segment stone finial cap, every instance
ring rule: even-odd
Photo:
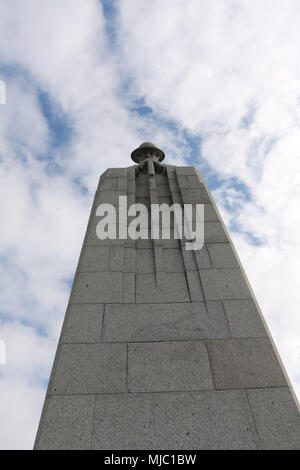
[[[134,162],[139,164],[143,162],[146,158],[151,157],[155,160],[161,162],[165,157],[165,156],[164,152],[151,142],[144,142],[136,149],[131,153],[131,157]]]

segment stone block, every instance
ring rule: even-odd
[[[220,222],[213,222],[205,221],[204,226],[204,241],[205,243],[214,242],[227,242],[228,240],[225,232]]]
[[[178,176],[178,183],[180,187],[180,188],[185,189],[204,189],[204,187],[203,183],[201,183],[198,177],[199,176],[193,175],[180,175],[182,176]]]
[[[190,270],[188,271],[194,270],[198,270],[198,268],[194,251],[186,250],[184,246],[183,246],[181,250],[184,264],[185,270]]]
[[[103,341],[122,342],[184,340],[224,338],[229,338],[229,334],[225,316],[221,302],[217,301],[209,301],[205,306],[204,302],[162,304],[130,304],[126,305],[114,304],[110,304],[106,305],[105,310],[103,333]]]
[[[136,240],[136,250],[144,250],[144,249],[148,250],[152,248],[153,243],[151,239],[151,238],[147,239],[140,239]]]
[[[74,288],[71,295],[72,303],[106,303],[121,302],[122,277],[122,273],[116,272],[103,272],[99,273],[78,273]]]
[[[175,302],[188,302],[190,301],[185,274],[183,273],[157,273],[157,275],[151,273],[149,274],[136,274],[136,303],[152,303]]]
[[[110,247],[109,256],[109,263],[107,272],[108,271],[119,271],[117,272],[123,271],[124,257],[124,248],[121,246],[112,246]]]
[[[136,190],[136,187],[135,180],[128,180],[127,183],[127,193],[130,194],[135,194]]]
[[[122,302],[126,304],[127,303],[131,303],[135,302],[135,276],[137,276],[133,273],[123,273],[122,280]]]
[[[138,250],[136,254],[136,273],[154,273],[155,271],[154,254],[153,250]]]
[[[124,250],[124,264],[123,271],[126,272],[135,272],[136,255],[136,251],[134,246],[130,247],[125,247]]]
[[[256,428],[262,448],[268,450],[300,450],[300,414],[293,397],[288,387],[278,388],[248,390],[247,392],[251,409],[255,420]]]
[[[157,185],[157,193],[159,197],[164,196],[169,197],[170,195],[170,187],[169,189],[168,185],[164,184],[165,185]]]
[[[96,195],[95,201],[97,205],[102,204],[111,204],[114,206],[119,206],[119,197],[122,196],[126,195],[126,191],[122,190],[117,191],[107,190],[108,191],[104,191],[98,192],[100,193]]]
[[[100,272],[107,271],[109,266],[110,248],[109,246],[87,246],[84,248],[79,268],[79,272],[96,272],[96,271]]]
[[[207,222],[215,221],[219,221],[219,218],[215,209],[213,205],[211,204],[204,204],[204,221]]]
[[[207,342],[215,383],[217,389],[228,389],[251,388],[285,386],[286,382],[270,341],[268,338],[247,338],[243,339],[232,339],[211,341]]]
[[[196,175],[196,171],[194,167],[192,166],[179,166],[181,167],[176,167],[175,169],[177,176],[177,177],[183,175],[192,175],[192,176]]]
[[[191,301],[195,302],[204,300],[203,299],[202,287],[201,285],[199,272],[197,271],[187,271],[186,274],[191,300]]]
[[[134,165],[127,168],[127,177],[128,181],[132,180],[136,181],[135,180],[137,176],[138,165]]]
[[[169,182],[168,187],[169,185],[169,190],[172,194],[175,193],[179,193],[180,191],[180,189],[178,183],[176,179],[169,179],[168,184]]]
[[[184,341],[178,342],[166,342],[134,343],[128,345],[128,392],[182,391],[203,390],[214,389],[212,378],[206,347],[204,343]]]
[[[167,170],[167,175],[168,181],[177,179],[176,171],[176,167],[174,166],[171,167],[169,164]]]
[[[112,177],[116,178],[123,177],[127,177],[127,171],[131,169],[129,168],[109,168],[107,172],[106,171],[106,176],[110,178]]]
[[[242,299],[251,298],[251,294],[241,271],[239,268],[217,268],[212,269],[200,269],[200,273],[204,292],[205,299],[210,300],[235,299]]]
[[[179,192],[173,192],[172,190],[171,197],[172,205],[174,204],[178,204],[182,205],[183,202],[182,201],[181,193]]]
[[[81,450],[90,449],[91,445],[92,429],[95,398],[93,395],[69,395],[67,396],[54,396],[46,398],[46,404],[45,413],[41,420],[42,427],[39,433],[35,447],[36,449],[45,450]]]
[[[199,250],[192,251],[192,253],[194,253],[196,259],[197,267],[198,269],[202,268],[206,268],[211,267],[210,257],[209,256],[207,246],[204,244],[202,248]]]
[[[66,316],[66,320],[62,332],[60,342],[65,343],[78,343],[99,342],[101,339],[101,329],[103,317],[103,304],[77,304],[69,306]]]
[[[127,240],[120,239],[119,236],[119,226],[120,225],[116,224],[116,237],[115,239],[109,238],[103,239],[99,239],[96,231],[99,220],[98,219],[96,224],[92,223],[88,228],[87,236],[85,244],[87,246],[94,246],[98,247],[99,246],[103,247],[108,246],[123,246],[126,241]]]
[[[108,177],[102,180],[101,181],[99,185],[99,191],[112,191],[117,190],[118,179],[119,178],[115,177],[110,178]]]
[[[142,212],[150,212],[150,198],[148,197],[136,197],[136,204],[140,204],[144,206],[140,208]]]
[[[202,188],[198,189],[181,189],[181,193],[182,199],[184,204],[197,204],[195,203],[202,204],[209,204],[211,201],[207,193],[206,189],[200,189]]]
[[[168,206],[172,206],[173,202],[171,197],[170,195],[168,196],[159,196],[159,200],[158,203],[161,204],[167,204]]]
[[[161,239],[164,249],[171,249],[180,248],[180,239],[178,239],[174,238],[174,232],[172,228],[171,231],[171,238],[167,238],[168,234],[168,232],[164,229],[162,229],[161,232]]]
[[[149,181],[149,179],[148,172],[142,173],[140,171],[136,177],[136,184],[142,184],[147,185]]]
[[[180,248],[176,248],[172,249],[164,249],[163,252],[163,261],[164,271],[167,272],[184,272],[184,267],[182,253]]]
[[[244,391],[203,391],[197,392],[124,394],[120,395],[100,395],[96,397],[95,418],[95,423],[92,446],[95,449],[118,449],[123,450],[138,449],[157,450],[176,449],[180,450],[189,449],[209,450],[234,449],[258,449],[258,443],[246,397]]]
[[[167,185],[168,181],[167,180],[167,176],[164,174],[156,174],[155,176],[155,180],[157,185]]]
[[[145,184],[137,184],[136,187],[136,197],[147,198],[148,198],[150,194],[149,191],[149,186]]]
[[[267,336],[267,334],[261,318],[253,300],[249,299],[250,300],[227,300],[223,301],[224,306],[229,325],[230,330],[233,338],[254,337],[263,337]]]
[[[232,268],[239,267],[236,257],[233,251],[232,246],[228,243],[208,243],[207,246],[212,264],[213,267],[222,268]]]
[[[127,191],[127,178],[126,176],[122,176],[117,178],[117,184],[116,184],[118,192],[119,191]]]
[[[96,343],[92,344],[62,344],[59,349],[58,357],[51,381],[50,392],[52,395],[59,394],[84,394],[107,393],[120,393],[126,391],[126,345],[117,343]]]

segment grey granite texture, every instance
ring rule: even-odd
[[[108,169],[100,178],[74,281],[50,380],[35,445],[35,449],[253,449],[299,449],[300,421],[296,402],[290,390],[288,381],[223,222],[200,173],[193,167],[158,166],[154,163],[155,177],[149,175],[147,165]],[[185,249],[186,240],[171,239],[151,240],[150,226],[142,228],[140,239],[98,239],[97,229],[100,218],[97,211],[99,203],[112,203],[119,215],[119,196],[128,194],[128,205],[139,202],[149,209],[151,202],[182,205],[186,203],[204,204],[204,244],[202,250],[190,251]],[[128,228],[117,220],[116,233]],[[166,237],[166,230],[161,230],[162,237]]]

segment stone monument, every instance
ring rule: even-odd
[[[164,165],[164,152],[147,141],[132,153],[133,167],[108,169],[100,178],[83,244],[49,384],[35,445],[35,449],[300,449],[300,420],[297,402],[273,342],[231,240],[211,195],[201,175],[194,167]],[[202,249],[186,250],[186,239],[173,237],[151,238],[151,208],[153,204],[165,204],[164,209],[173,205],[200,204],[204,209],[204,243]],[[150,226],[141,228],[141,237],[135,240],[125,235],[130,218],[113,221],[121,237],[102,239],[98,237],[99,205],[109,204],[120,212],[119,201],[125,197],[128,205],[143,204]],[[177,224],[171,216],[171,227]],[[160,234],[166,229],[159,225]]]

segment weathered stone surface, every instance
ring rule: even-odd
[[[217,268],[213,269],[201,269],[200,274],[204,291],[205,299],[210,300],[235,299],[243,299],[250,298],[251,294],[240,269],[238,268]]]
[[[103,317],[103,304],[76,304],[70,306],[67,312],[66,320],[60,341],[63,343],[98,342],[101,340],[101,328]]]
[[[164,271],[167,272],[184,272],[184,266],[182,253],[180,248],[176,248],[172,249],[167,249],[163,250],[163,263]]]
[[[149,249],[150,250],[139,250],[136,255],[136,272],[139,273],[154,273],[155,271],[154,255],[153,250]]]
[[[206,222],[215,221],[219,221],[219,219],[214,207],[213,206],[212,204],[204,204],[204,221]]]
[[[133,273],[124,273],[122,277],[122,296],[121,300],[124,304],[129,303],[133,303],[135,300],[135,288],[136,290],[135,281],[135,274]]]
[[[80,266],[79,268],[81,272],[97,271],[101,272],[102,271],[107,271],[108,269],[109,263],[110,247],[106,246],[97,246],[99,247],[91,246],[92,247],[86,246],[83,252]]]
[[[160,196],[159,198],[159,202],[157,203],[162,204],[166,204],[170,207],[173,203],[171,196]]]
[[[213,267],[222,268],[232,268],[239,267],[237,260],[230,244],[228,243],[208,243],[207,246],[212,264]]]
[[[195,256],[198,270],[200,268],[212,267],[211,266],[211,264],[208,252],[208,250],[206,245],[202,245],[204,246],[199,250],[196,250],[192,252]]]
[[[110,191],[103,191],[99,192],[96,196],[96,201],[95,199],[96,204],[111,204],[114,206],[119,206],[119,198],[120,196],[124,196],[126,195],[126,191],[122,190],[117,190],[113,191],[109,190]]]
[[[175,167],[175,169],[177,176],[186,175],[192,175],[192,176],[196,175],[196,172],[194,167],[192,166],[181,166],[179,167]]]
[[[136,191],[136,187],[135,180],[128,180],[127,183],[127,193],[128,195],[133,193],[135,196]]]
[[[211,264],[207,249],[205,245],[203,245],[202,249],[198,250],[186,250],[185,247],[185,243],[183,242],[182,256],[184,261],[184,267],[186,271],[191,271],[195,270],[198,271],[198,269],[202,267],[204,268],[211,267]]]
[[[169,182],[168,186],[170,191],[172,194],[173,196],[173,193],[179,193],[180,191],[180,189],[178,183],[176,179],[170,179]]]
[[[202,450],[219,449],[258,449],[258,443],[250,411],[244,391],[200,391],[202,392],[152,393],[112,395],[100,395],[96,396],[95,421],[92,446],[95,449],[198,449]]]
[[[117,393],[126,391],[126,344],[111,344],[107,343],[99,344],[86,344],[61,344],[57,361],[50,389],[50,394],[83,394],[106,393]]]
[[[155,180],[157,185],[161,185],[168,184],[167,176],[164,174],[159,174],[159,173],[155,175]]]
[[[48,391],[47,405],[41,421],[36,448],[79,449],[97,448],[108,449],[254,449],[260,446],[269,449],[299,447],[299,419],[283,373],[254,303],[248,286],[229,243],[229,239],[201,175],[192,167],[178,168],[174,166],[156,167],[155,184],[146,166],[142,169],[136,165],[123,169],[110,169],[102,175],[96,195],[63,329]],[[169,205],[187,203],[204,204],[204,245],[201,250],[186,251],[186,239],[177,240],[171,228],[171,239],[151,240],[150,202]],[[147,239],[119,239],[119,229],[128,232],[124,220],[119,227],[119,197],[126,194],[128,204],[141,203],[148,212],[148,227],[143,228],[141,235]],[[116,239],[99,240],[96,231],[100,216],[96,215],[99,203],[112,203],[116,209]],[[165,237],[168,231],[164,230],[160,234]]]
[[[181,193],[182,199],[184,204],[197,204],[195,203],[202,204],[208,204],[211,202],[205,189],[182,189],[181,187]]]
[[[280,366],[269,339],[267,338],[251,338],[249,339],[233,339],[210,341],[207,344],[216,387],[218,389],[230,389],[267,387],[286,386],[286,382]]]
[[[128,191],[128,187],[127,184],[128,184],[127,180],[127,176],[117,177],[117,190],[120,191]]]
[[[230,330],[233,338],[254,337],[261,337],[268,336],[264,326],[253,300],[249,299],[250,300],[224,300],[223,302],[225,310],[229,324]]]
[[[196,302],[201,301],[203,300],[203,296],[201,282],[200,276],[198,271],[187,271],[186,274],[189,290],[191,301]]]
[[[103,341],[118,341],[122,342],[183,340],[225,338],[229,337],[228,329],[221,302],[217,301],[209,301],[206,306],[204,302],[186,303],[158,304],[130,304],[126,305],[110,304],[106,305],[105,310],[103,337]]]
[[[36,445],[39,449],[58,450],[82,450],[91,448],[92,429],[93,417],[95,401],[95,397],[91,395],[68,395],[66,396],[54,396],[46,398],[46,403],[43,428],[39,436],[38,434]]]
[[[136,197],[140,197],[144,198],[145,197],[149,197],[150,192],[149,191],[149,186],[145,184],[137,184],[136,187]]]
[[[180,243],[179,239],[173,238],[175,236],[171,228],[171,238],[167,239],[165,239],[166,233],[168,233],[164,230],[162,230],[162,244],[165,250],[166,249],[178,248],[180,247]]]
[[[151,231],[149,230],[148,229],[145,233],[145,238],[140,238],[135,241],[135,246],[136,250],[142,250],[146,249],[147,250],[152,249],[153,245],[153,241],[151,238]]]
[[[86,246],[90,246],[99,247],[103,248],[107,246],[123,246],[125,241],[125,240],[119,238],[119,226],[117,223],[116,228],[116,237],[115,239],[111,238],[101,239],[97,236],[97,230],[96,232],[97,223],[95,224],[91,224],[88,229],[86,241]]]
[[[179,176],[178,177],[178,181],[180,188],[185,189],[202,189],[204,188],[203,183],[201,183],[197,175],[181,175]]]
[[[112,177],[114,178],[125,177],[127,176],[127,172],[133,167],[129,167],[127,168],[109,168],[106,173],[106,177],[110,178]]]
[[[123,271],[124,257],[124,248],[119,246],[112,246],[111,248],[110,246],[109,259],[108,267],[107,271],[116,271],[118,272]]]
[[[108,272],[102,273],[78,273],[77,280],[75,289],[72,293],[72,303],[108,303],[119,302],[121,301],[122,281],[122,273],[116,272]]]
[[[184,273],[157,273],[157,275],[153,274],[136,274],[136,303],[152,303],[175,302],[189,302],[190,300],[186,280]]]
[[[84,250],[79,270],[82,272],[94,272],[115,271],[119,271],[119,272],[123,270],[123,246],[100,246],[87,246]]]
[[[124,260],[123,271],[126,272],[130,272],[134,273],[135,272],[136,258],[136,251],[134,246],[130,247],[124,247]]]
[[[113,177],[111,178],[103,178],[105,179],[101,180],[101,184],[99,186],[99,190],[100,192],[107,191],[112,191],[117,190],[118,179],[117,177]]]
[[[178,342],[163,342],[133,343],[128,345],[128,388],[129,392],[181,391],[194,390],[206,390],[214,388],[211,373],[208,356],[205,343],[201,343],[184,341]]]
[[[220,222],[206,221],[205,220],[204,227],[204,241],[205,243],[212,242],[227,242],[228,240],[224,230]]]
[[[159,197],[162,196],[170,196],[170,189],[167,184],[162,184],[157,186],[157,193]]]
[[[278,388],[248,390],[247,392],[260,442],[263,449],[272,450],[300,450],[300,418],[299,411],[288,387]]]

